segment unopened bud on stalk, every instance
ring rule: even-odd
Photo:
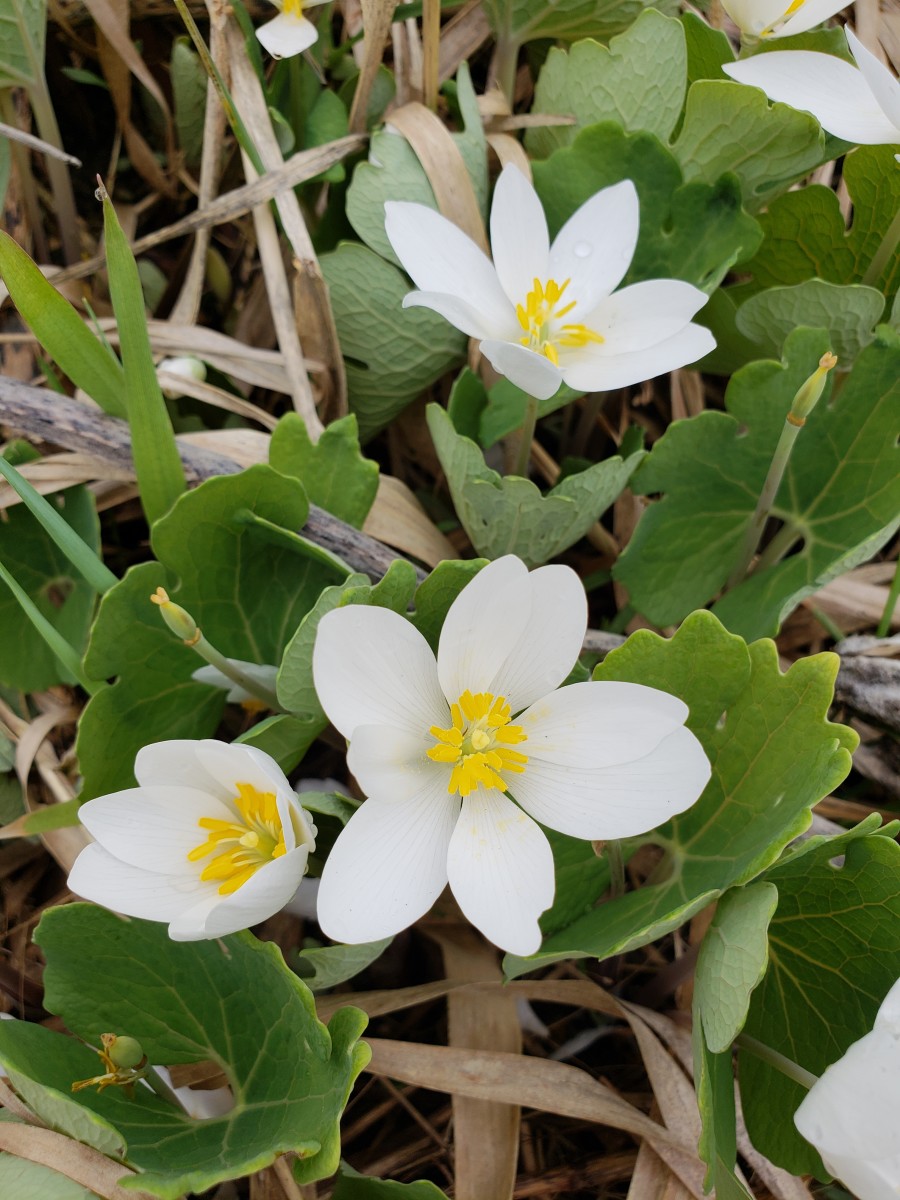
[[[142,1047],[136,1039],[127,1035],[103,1034],[100,1038],[108,1059],[118,1069],[138,1068],[143,1064],[145,1057]]]
[[[822,357],[816,370],[804,383],[795,395],[791,409],[786,418],[789,423],[799,428],[805,424],[806,419],[815,407],[823,392],[828,373],[837,365],[838,359],[832,352],[828,351]]]
[[[156,592],[150,598],[151,602],[157,605],[168,628],[187,645],[192,646],[196,645],[202,636],[201,632],[194,619],[185,609],[171,601],[164,588],[158,587]]]

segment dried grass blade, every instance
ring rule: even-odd
[[[363,17],[365,55],[360,71],[349,115],[350,132],[359,133],[365,130],[369,98],[377,73],[382,61],[384,45],[388,37],[397,0],[360,0]]]
[[[20,1158],[46,1166],[57,1171],[107,1200],[154,1200],[149,1194],[135,1188],[126,1190],[118,1185],[119,1181],[135,1176],[135,1172],[87,1146],[46,1128],[10,1122],[0,1122],[0,1148]]]

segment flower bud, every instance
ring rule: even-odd
[[[828,373],[837,365],[838,359],[830,350],[823,355],[816,370],[804,383],[795,395],[791,409],[786,419],[791,424],[801,428],[805,423],[806,419],[815,407],[823,392]]]
[[[114,1066],[119,1069],[130,1069],[137,1068],[146,1060],[141,1044],[134,1038],[126,1035],[102,1034],[101,1040],[107,1056]]]
[[[204,382],[207,374],[206,365],[198,358],[191,356],[164,358],[158,365],[158,371],[180,376],[184,378],[199,382]],[[164,395],[169,399],[176,399],[185,393],[176,388],[167,387],[162,389]]]
[[[157,605],[166,624],[171,631],[188,645],[194,645],[200,640],[201,632],[193,617],[184,609],[170,600],[164,588],[158,587],[156,592],[150,598],[151,602]]]

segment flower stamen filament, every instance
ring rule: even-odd
[[[769,37],[789,19],[793,15],[802,8],[806,0],[792,0],[780,18],[773,22],[762,31],[759,36],[762,38]]]
[[[207,839],[188,853],[188,860],[196,863],[210,854],[211,858],[200,874],[203,881],[220,880],[219,893],[225,896],[234,893],[263,866],[286,853],[284,832],[274,792],[261,792],[251,784],[238,782],[235,786],[239,792],[234,802],[241,818],[231,821],[215,818],[199,818],[198,826],[209,833]]]
[[[523,773],[528,760],[525,754],[509,748],[528,740],[522,726],[510,724],[511,709],[505,697],[486,693],[473,693],[468,690],[461,694],[457,702],[451,705],[451,727],[432,726],[429,732],[437,741],[426,753],[433,761],[453,766],[447,792],[465,797],[480,786],[505,792],[508,786],[501,773]]]
[[[516,309],[517,319],[525,335],[519,339],[520,344],[546,357],[555,365],[559,366],[559,347],[581,348],[589,344],[602,344],[605,340],[600,334],[581,323],[558,323],[576,307],[576,300],[558,307],[571,280],[567,278],[561,285],[551,278],[545,283],[535,277],[533,289],[528,293],[524,304],[519,304]]]

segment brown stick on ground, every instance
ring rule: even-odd
[[[133,470],[129,432],[127,422],[109,416],[73,399],[10,379],[0,378],[0,424],[29,439],[48,443],[68,450],[85,452],[122,469]],[[393,561],[403,557],[382,543],[348,525],[311,503],[303,535],[343,559],[348,565],[377,579],[384,575]],[[226,456],[186,444],[176,437],[188,483],[195,484],[216,475],[225,475],[240,472],[240,465]],[[417,567],[418,578],[423,579],[426,573]]]

